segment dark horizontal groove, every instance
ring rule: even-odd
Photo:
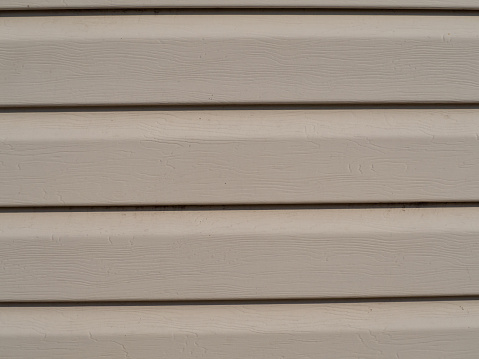
[[[411,209],[434,208],[474,208],[479,207],[479,202],[411,202],[409,203],[381,203],[339,204],[292,204],[256,205],[252,204],[244,205],[182,205],[160,206],[63,206],[23,207],[0,207],[0,214],[5,213],[58,212],[126,212],[169,211],[202,211],[265,210],[307,210],[316,209],[320,210],[331,209],[378,209],[382,208],[387,209]]]
[[[254,111],[267,110],[347,110],[402,109],[428,109],[432,110],[439,109],[479,109],[479,102],[475,103],[424,103],[420,104],[402,103],[346,103],[324,104],[228,104],[206,105],[193,105],[189,104],[179,105],[103,105],[92,106],[90,105],[84,106],[44,106],[0,107],[0,113],[63,112],[104,112],[123,111],[127,112],[138,111],[223,111],[230,110],[234,111],[249,110]]]
[[[428,16],[474,16],[479,14],[479,9],[475,10],[471,10],[456,8],[451,9],[443,8],[427,8],[421,9],[417,8],[407,9],[379,8],[359,8],[331,7],[327,8],[303,7],[281,7],[276,8],[268,7],[233,7],[229,8],[209,7],[200,7],[194,8],[190,7],[178,8],[106,8],[76,9],[72,8],[54,9],[36,9],[32,8],[17,10],[0,10],[0,17],[23,17],[46,16],[78,16],[131,15],[256,15],[339,15],[387,15]]]
[[[256,299],[240,300],[235,299],[227,300],[190,300],[168,301],[66,301],[44,302],[33,301],[11,302],[0,302],[0,307],[73,307],[124,306],[181,306],[194,305],[201,306],[224,305],[282,305],[321,304],[343,304],[366,303],[391,303],[414,302],[464,301],[475,301],[479,300],[479,296],[443,296],[401,297],[380,297],[358,298],[331,298],[323,299],[319,298],[315,299],[294,298],[286,299],[268,299],[254,300]]]

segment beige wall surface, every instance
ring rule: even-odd
[[[53,9],[114,8],[161,8],[165,7],[169,8],[188,7],[192,8],[205,7],[219,8],[252,7],[283,8],[299,8],[303,7],[310,8],[383,8],[387,9],[391,8],[444,9],[479,9],[479,1],[475,0],[3,0],[0,4],[0,9],[20,10],[37,9]]]
[[[0,282],[2,286],[0,301],[115,300],[178,300],[371,297],[478,295],[479,291],[479,210],[475,208],[451,208],[420,208],[247,210],[86,212],[13,213],[0,215]]]
[[[252,358],[477,359],[479,351],[479,26],[478,0],[230,0],[0,0],[0,359],[55,359]]]
[[[203,104],[262,104],[387,103],[454,103],[479,101],[479,23],[476,16],[422,15],[255,15],[168,15],[55,16],[5,17],[0,19],[0,69],[4,75],[0,84],[0,106]]]
[[[17,112],[0,114],[0,186],[0,206],[65,205],[142,205],[296,203],[329,203],[449,201],[479,201],[479,141],[479,111],[475,109],[411,110],[380,109],[346,110],[283,110],[96,111]]]
[[[159,358],[208,358],[212,359],[275,358],[320,358],[337,359],[352,358],[455,359],[476,359],[479,351],[479,304],[475,301],[432,302],[410,303],[399,302],[347,304],[246,305],[166,306],[62,307],[0,308],[0,356],[11,359],[103,359],[132,358],[138,359]]]

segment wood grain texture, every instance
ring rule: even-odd
[[[417,15],[186,15],[44,16],[0,18],[0,106],[187,104],[259,103],[406,103],[479,102],[479,21],[477,16]]]
[[[175,359],[186,358],[234,359],[251,358],[325,358],[334,359],[373,358],[430,359],[444,358],[453,359],[476,359],[479,351],[479,305],[477,301],[463,301],[438,302],[398,303],[329,304],[200,306],[84,307],[0,308],[0,353],[4,359],[85,359],[109,359],[126,358],[145,359],[158,357]]]
[[[0,4],[0,9],[15,10],[44,9],[71,9],[94,8],[167,8],[190,7],[194,8],[203,7],[226,8],[262,7],[273,8],[383,8],[387,9],[391,8],[448,9],[479,9],[479,1],[475,0],[3,0]]]
[[[60,112],[0,113],[0,206],[121,205],[244,204],[457,201],[479,201],[479,110],[398,110],[271,110]]]
[[[365,297],[479,295],[479,208],[451,208],[393,209],[389,208],[363,209],[248,210],[188,211],[6,213],[0,214],[0,301],[175,300]]]

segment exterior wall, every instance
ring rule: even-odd
[[[6,17],[2,19],[3,28],[0,37],[2,63],[8,74],[3,80],[0,106],[183,105],[272,104],[367,104],[374,103],[402,104],[470,103],[479,101],[479,34],[477,30],[477,16],[452,16],[447,12],[428,14],[353,14],[341,15],[337,13],[267,14],[261,12],[252,14],[224,14],[201,13],[196,15],[189,12],[182,14],[157,13],[101,15],[94,13],[71,16],[54,16]]]
[[[171,358],[209,358],[213,359],[234,358],[320,357],[329,358],[421,358],[432,359],[443,357],[455,359],[476,358],[479,349],[478,334],[479,309],[476,301],[330,304],[317,305],[307,304],[220,305],[154,306],[114,306],[15,308],[0,308],[0,334],[3,338],[2,343],[2,355],[14,359],[59,358],[66,359],[101,358],[155,358],[159,356]]]
[[[0,358],[272,358],[477,358],[479,347],[479,221],[479,26],[477,1],[278,0],[220,1],[17,0],[0,3],[0,346]]]
[[[349,8],[358,9],[367,8],[390,9],[451,9],[455,10],[460,9],[479,9],[479,4],[477,0],[4,0],[0,5],[0,9],[18,10],[45,9],[105,9],[118,8],[122,9],[129,8],[180,8],[184,7],[197,8],[249,8],[254,7],[265,8]]]

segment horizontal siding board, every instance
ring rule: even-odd
[[[476,0],[134,0],[23,0],[3,0],[0,4],[0,9],[15,10],[40,9],[72,9],[95,8],[136,8],[191,7],[195,8],[202,7],[227,8],[257,7],[278,8],[352,8],[396,8],[400,9],[407,8],[432,9],[479,9],[479,2]]]
[[[63,16],[3,17],[0,22],[0,66],[2,77],[0,84],[0,106],[184,104],[271,103],[397,103],[479,102],[479,22],[476,16],[410,15],[189,15]]]
[[[479,222],[479,208],[466,208],[421,208],[334,209],[190,211],[1,213],[0,218],[0,301],[180,300],[324,298],[479,295]]]
[[[245,204],[464,201],[479,201],[479,110],[400,110],[386,109],[382,110],[241,110],[177,111],[17,112],[0,114],[0,206],[124,205]]]
[[[447,302],[436,301],[412,303],[311,304],[279,305],[211,305],[207,306],[75,307],[0,308],[0,353],[4,358],[15,359],[70,359],[149,358],[157,357],[178,358],[209,358],[214,359],[235,358],[329,358],[333,359],[358,358],[372,359],[376,358],[475,359],[479,350],[479,304],[475,301],[463,301]]]

